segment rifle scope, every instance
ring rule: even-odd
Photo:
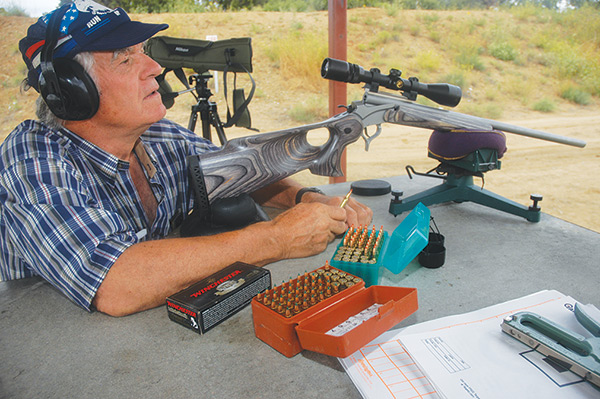
[[[404,96],[411,100],[415,100],[417,95],[420,94],[441,105],[453,107],[459,104],[462,94],[461,88],[454,85],[443,83],[426,84],[419,82],[417,78],[413,77],[406,79],[401,78],[401,71],[395,69],[391,69],[389,75],[381,74],[379,69],[375,68],[367,71],[359,65],[331,58],[327,58],[322,62],[321,75],[324,78],[337,81],[351,83],[365,83],[372,86],[376,89],[379,85],[389,89],[402,91]]]

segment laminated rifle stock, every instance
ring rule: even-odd
[[[340,164],[341,154],[346,146],[358,140],[361,134],[363,126],[358,116],[342,114],[323,122],[275,132],[253,135],[230,140],[218,151],[197,156],[200,162],[210,203],[219,198],[233,197],[245,193],[250,193],[308,168],[313,174],[327,176],[342,176]],[[329,139],[323,145],[315,146],[310,144],[307,137],[311,130],[319,129],[326,127],[329,131]]]

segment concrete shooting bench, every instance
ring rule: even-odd
[[[113,318],[97,312],[89,313],[77,307],[40,278],[0,282],[0,397],[15,398],[179,398],[188,397],[211,398],[361,398],[360,394],[336,358],[307,351],[288,359],[255,337],[251,310],[248,306],[202,336],[171,321],[164,306],[123,318]],[[529,222],[523,218],[469,202],[432,205],[429,209],[445,239],[446,261],[440,269],[421,268],[416,259],[397,275],[384,271],[381,284],[418,288],[419,309],[396,327],[401,327],[449,315],[471,311],[547,289],[555,289],[580,301],[600,307],[599,285],[600,234],[542,213],[539,223]],[[320,267],[331,258],[338,243],[338,238],[322,254],[308,258],[282,261],[267,266],[275,284]],[[409,213],[403,213],[395,217],[388,211],[391,195],[373,197],[356,197],[374,210],[373,224],[392,232]],[[406,195],[416,194],[437,184],[435,179],[409,179],[404,176],[387,179],[395,190],[401,190]],[[340,183],[321,187],[327,194],[345,196],[351,183]]]

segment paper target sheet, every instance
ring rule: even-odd
[[[465,314],[447,317],[411,326],[404,329],[389,331],[348,357],[340,361],[364,398],[489,398],[526,397],[579,398],[599,398],[600,393],[595,387],[568,370],[558,369],[540,354],[503,332],[500,326],[504,317],[522,311],[535,312],[585,337],[592,336],[576,320],[572,310],[575,303],[575,299],[555,291],[542,291],[535,294]]]

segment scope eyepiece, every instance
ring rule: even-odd
[[[452,107],[456,106],[460,102],[462,95],[461,87],[445,83],[424,84],[419,82],[417,78],[404,79],[400,77],[401,73],[397,70],[391,70],[389,75],[382,74],[378,69],[374,68],[367,72],[362,66],[344,61],[331,58],[326,58],[323,62],[321,68],[321,76],[326,79],[349,83],[364,83],[368,85],[376,84],[392,90],[401,90],[407,98],[414,100],[417,94],[422,95],[439,104]]]

